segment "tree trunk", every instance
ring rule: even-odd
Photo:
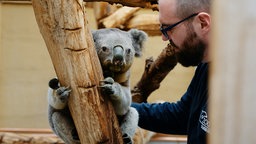
[[[101,67],[94,46],[90,31],[87,25],[86,13],[84,9],[83,0],[32,0],[32,4],[34,9],[36,19],[41,33],[44,39],[54,66],[58,78],[62,86],[71,86],[72,92],[69,101],[69,107],[76,126],[77,128],[78,134],[82,144],[109,143],[123,143],[121,134],[119,128],[118,122],[114,113],[112,105],[109,99],[100,95],[97,88],[99,81],[103,79]]]
[[[153,58],[150,58],[146,60],[146,63],[144,72],[140,80],[137,84],[132,90],[133,101],[136,102],[140,103],[141,102],[147,102],[147,99],[152,92],[160,87],[160,83],[172,69],[176,66],[177,62],[177,60],[172,46],[169,44],[161,53],[155,61],[153,61]]]

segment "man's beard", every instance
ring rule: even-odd
[[[195,32],[192,25],[190,23],[187,28],[188,34],[183,43],[179,48],[178,46],[179,51],[176,53],[177,59],[178,62],[182,65],[186,67],[192,66],[196,66],[203,61],[204,54],[206,47],[205,43],[201,40],[199,38]],[[175,47],[177,47],[174,43],[170,41],[171,45],[172,45]]]

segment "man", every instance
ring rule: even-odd
[[[209,35],[211,26],[210,5],[210,0],[159,0],[159,20],[161,24],[162,39],[165,41],[169,40],[170,44],[173,46],[178,62],[184,66],[197,66],[194,76],[187,90],[178,102],[172,103],[167,102],[160,104],[154,104],[144,103],[140,104],[134,103],[131,105],[136,108],[139,114],[139,126],[146,129],[157,132],[169,134],[175,134],[188,135],[188,144],[206,144],[206,136],[209,132],[209,121],[207,109],[208,101],[208,67],[209,57],[208,53],[209,45]]]

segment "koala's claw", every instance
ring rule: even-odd
[[[113,78],[109,77],[105,78],[104,80],[100,81],[100,86],[99,87],[102,93],[108,95],[114,94],[114,89],[113,91],[112,85],[114,82]]]
[[[66,102],[66,100],[67,100],[69,96],[71,91],[70,87],[59,87],[56,91],[56,92],[59,97],[59,98],[62,102]]]
[[[113,78],[109,77],[105,78],[104,80],[100,81],[100,85],[111,84],[115,83],[114,82]]]
[[[122,137],[123,137],[124,144],[132,144],[132,140],[131,137],[129,137],[125,132],[125,135],[124,133]]]
[[[69,86],[67,87],[61,87],[56,90],[56,93],[61,96],[68,96],[70,94],[71,90]]]
[[[111,84],[106,84],[102,86],[99,86],[100,89],[103,95],[104,94],[109,95],[114,94],[114,91]]]

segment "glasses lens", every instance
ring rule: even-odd
[[[162,25],[161,25],[160,29],[163,35],[168,39],[169,39],[168,33],[167,32],[169,31],[179,24],[195,16],[199,14],[200,13],[195,13],[186,18],[172,25],[168,25],[170,26],[166,25],[164,29]]]

